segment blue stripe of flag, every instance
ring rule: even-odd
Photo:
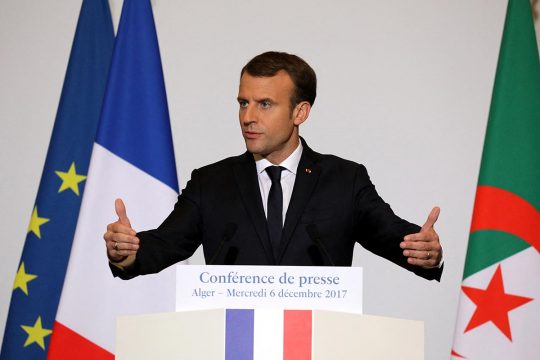
[[[77,174],[86,176],[99,118],[113,46],[114,34],[108,0],[84,0],[81,9],[70,56],[56,118],[35,205],[39,217],[50,220],[40,226],[40,239],[32,232],[28,233],[21,258],[25,265],[26,273],[38,276],[34,280],[27,282],[28,296],[19,287],[13,290],[0,357],[3,360],[45,359],[50,335],[41,336],[45,350],[41,346],[39,342],[32,342],[29,335],[22,326],[37,328],[36,321],[41,318],[42,329],[52,329],[61,293],[80,207],[85,181],[81,181],[78,185],[79,196],[70,188],[59,193],[62,182],[56,171],[67,172],[74,162]]]
[[[179,192],[178,186],[173,146],[166,95],[158,43],[150,0],[126,0],[124,3],[114,50],[101,121],[96,141],[105,148]]]
[[[225,360],[253,360],[254,354],[254,309],[226,309],[226,325],[225,356]]]

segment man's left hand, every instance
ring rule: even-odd
[[[434,268],[439,266],[442,258],[442,248],[439,241],[439,237],[433,226],[437,220],[440,213],[440,207],[434,207],[430,213],[427,220],[418,233],[408,235],[404,237],[404,241],[400,243],[400,246],[403,250],[403,255],[407,257],[407,262],[410,264],[419,266],[425,268]]]

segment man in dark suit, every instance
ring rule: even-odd
[[[131,227],[121,200],[115,202],[118,221],[108,225],[104,238],[113,274],[125,279],[143,274],[154,273],[189,257],[202,243],[206,262],[212,264],[291,265],[328,265],[351,266],[355,241],[369,250],[427,279],[440,279],[442,252],[438,236],[433,227],[440,209],[434,208],[422,228],[398,217],[376,192],[364,166],[330,155],[322,155],[313,151],[299,135],[299,127],[308,117],[316,96],[316,77],[312,68],[298,56],[270,51],[257,56],[242,69],[238,98],[240,123],[247,150],[246,154],[229,158],[193,171],[191,179],[179,197],[173,211],[157,229],[136,233]]]

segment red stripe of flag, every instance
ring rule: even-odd
[[[55,321],[53,329],[53,336],[52,336],[47,356],[47,360],[63,360],[67,359],[88,360],[114,360],[114,355],[65,326],[58,322]]]
[[[283,360],[311,360],[312,352],[312,310],[284,310],[284,341]]]

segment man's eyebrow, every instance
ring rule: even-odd
[[[252,100],[258,103],[266,102],[275,103],[275,102],[272,98],[268,97],[263,97],[265,98],[256,99]],[[238,102],[245,101],[245,102],[249,102],[250,101],[240,96],[238,96],[237,99]]]

